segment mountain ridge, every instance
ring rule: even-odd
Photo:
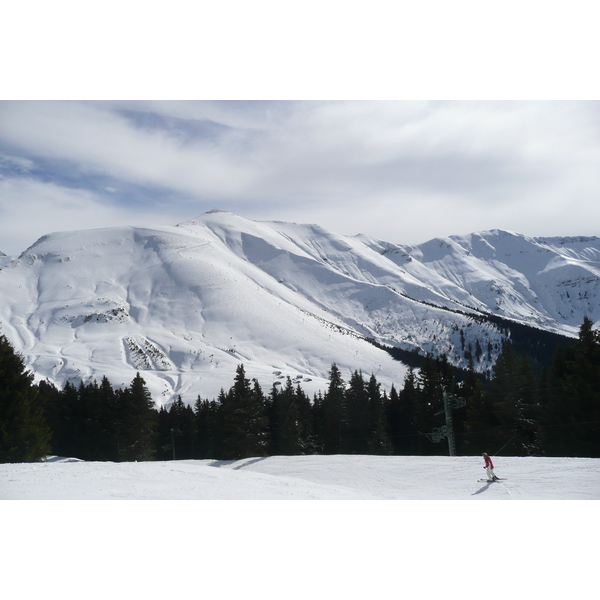
[[[481,373],[490,369],[505,339],[514,338],[517,325],[573,339],[585,314],[596,322],[600,319],[600,238],[594,237],[534,238],[499,229],[431,240],[419,245],[398,245],[364,235],[346,236],[330,232],[315,224],[249,220],[229,212],[215,209],[177,225],[150,228],[124,227],[53,233],[41,237],[18,257],[0,263],[0,325],[37,376],[58,383],[107,375],[113,383],[126,385],[140,369],[158,403],[169,403],[180,393],[190,403],[199,395],[210,398],[231,384],[236,365],[243,361],[249,374],[263,385],[275,385],[288,375],[310,393],[325,388],[328,369],[335,361],[346,375],[356,368],[376,373],[384,388],[402,384],[406,366],[394,360],[384,348],[420,353],[446,354],[452,364],[464,367],[470,358]]]

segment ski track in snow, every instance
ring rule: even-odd
[[[112,499],[283,500],[569,500],[600,499],[600,459],[584,458],[495,457],[496,472],[508,480],[492,483],[478,482],[482,475],[481,459],[474,457],[335,456],[276,456],[235,461],[193,460],[128,463],[88,462],[66,458],[50,457],[46,463],[0,464],[0,499],[79,500],[85,499],[106,500]]]

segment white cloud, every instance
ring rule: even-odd
[[[19,172],[24,173],[31,171],[34,167],[34,163],[33,161],[23,157],[6,155],[0,155],[0,167],[4,166],[10,169],[13,169]]]
[[[103,203],[101,198],[86,190],[70,189],[53,184],[24,179],[6,178],[0,180],[0,251],[10,255],[18,255],[43,235],[53,232],[127,225],[147,226],[164,224],[164,216],[146,211],[141,212]]]
[[[107,178],[104,191],[159,187],[177,197],[198,198],[197,208],[178,201],[162,207],[162,223],[174,223],[173,215],[189,218],[214,205],[254,218],[315,222],[342,233],[365,233],[399,243],[424,241],[430,237],[500,227],[532,235],[593,234],[600,186],[600,114],[598,102],[238,102],[8,102],[0,103],[0,140],[19,160],[31,162],[31,158],[59,159],[75,166],[84,189],[86,174]],[[60,190],[60,199],[74,194],[112,213],[111,219],[136,217],[129,209],[105,205],[93,192]],[[80,207],[81,224],[88,213]]]
[[[253,177],[253,172],[233,153],[228,153],[227,140],[221,147],[199,143],[189,147],[183,146],[177,138],[160,131],[149,131],[135,128],[123,117],[96,103],[62,102],[6,102],[1,108],[0,135],[5,142],[47,158],[57,158],[74,162],[93,173],[100,173],[137,184],[166,186],[189,193],[212,194],[216,196],[239,194]]]

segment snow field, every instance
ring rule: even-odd
[[[490,484],[477,480],[485,477],[481,459],[474,457],[452,457],[315,455],[311,456],[278,456],[230,461],[202,460],[126,463],[90,462],[52,457],[47,462],[0,465],[1,499],[76,500],[86,499],[237,500],[346,500],[571,500],[600,499],[600,459],[573,458],[495,457],[496,474],[508,480]]]
[[[505,483],[487,485],[475,481],[484,473],[480,457],[424,457],[308,456],[222,461],[178,461],[151,463],[94,463],[51,457],[47,463],[0,465],[0,496],[22,500],[3,503],[3,586],[8,598],[54,597],[55,590],[65,599],[142,598],[146,600],[191,597],[234,599],[260,596],[265,599],[398,598],[431,599],[450,596],[465,599],[588,598],[595,587],[596,557],[592,547],[600,532],[596,503],[575,499],[600,499],[600,459],[494,457],[498,473],[509,478]],[[489,500],[493,502],[461,502],[457,499]],[[205,499],[209,502],[181,502],[176,500]],[[520,499],[529,502],[501,502]]]

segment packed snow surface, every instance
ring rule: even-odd
[[[0,498],[22,500],[2,503],[4,521],[3,587],[11,598],[41,598],[58,589],[62,598],[142,598],[149,600],[194,596],[229,599],[259,596],[266,600],[406,598],[433,599],[451,595],[467,600],[518,598],[588,598],[596,587],[597,557],[592,546],[600,533],[596,502],[583,502],[600,498],[600,459],[495,457],[496,472],[508,480],[489,484],[476,481],[484,474],[481,457],[278,456],[227,462],[210,460],[132,463],[104,463],[52,457],[45,463],[0,465]],[[462,502],[458,500],[491,500],[496,502]],[[211,502],[176,502],[203,499]],[[50,501],[30,504],[29,499]],[[422,502],[393,502],[412,499]],[[63,499],[82,501],[54,502]]]
[[[600,499],[600,458],[495,457],[496,473],[507,480],[491,483],[477,480],[485,477],[481,457],[360,456],[334,455],[330,456],[278,456],[230,461],[198,460],[128,463],[86,462],[75,459],[50,457],[46,463],[0,464],[0,499],[56,499],[97,500],[120,499],[256,500],[571,500]]]

